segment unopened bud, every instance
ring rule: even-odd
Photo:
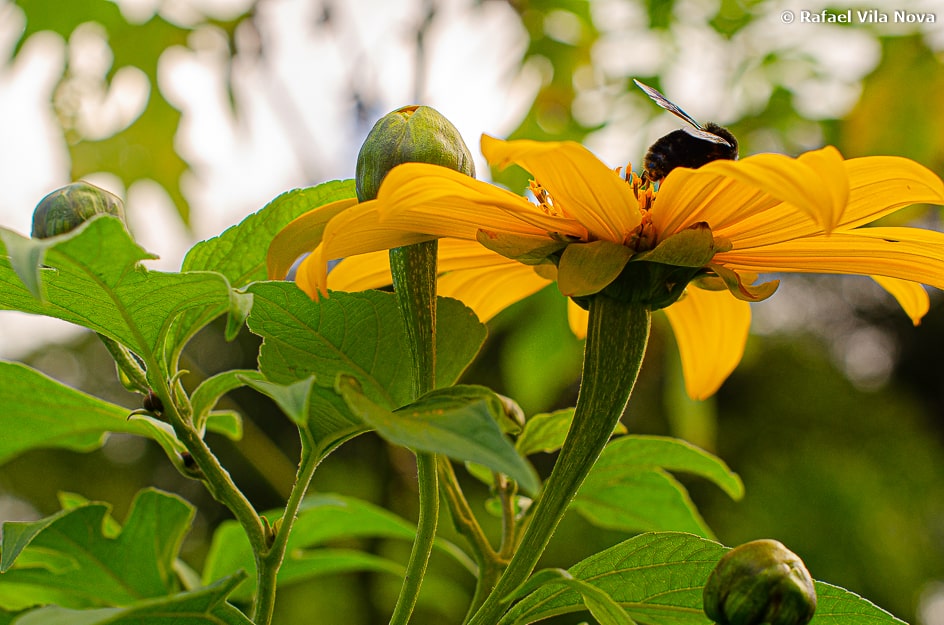
[[[124,209],[121,199],[109,192],[96,186],[80,181],[63,187],[48,194],[39,202],[34,210],[31,237],[41,239],[67,233],[98,214],[112,215],[124,220]]]
[[[710,575],[704,589],[703,600],[705,614],[719,625],[806,625],[813,617],[816,607],[816,594],[812,578],[801,559],[778,541],[765,539],[749,542],[731,550],[722,557]]]
[[[474,166],[470,152],[455,126],[436,110],[427,106],[411,105],[389,113],[376,123],[365,140],[358,155],[356,170],[356,191],[359,202],[375,199],[384,178],[388,172],[398,165],[410,162],[419,162],[443,166],[474,177]]]

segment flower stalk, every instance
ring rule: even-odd
[[[625,409],[643,360],[650,329],[650,311],[647,305],[621,302],[599,294],[591,300],[588,330],[585,348],[582,379],[573,421],[556,463],[536,503],[520,542],[506,569],[484,603],[470,620],[468,625],[494,625],[508,606],[503,600],[530,575],[576,493],[605,446]]]
[[[431,241],[410,246],[390,250],[390,263],[397,302],[406,327],[412,365],[413,397],[417,398],[435,387],[436,293],[437,241]],[[390,625],[404,625],[408,623],[416,604],[433,546],[438,523],[439,509],[439,491],[436,455],[428,452],[416,452],[419,505],[417,530],[400,593],[390,620]]]

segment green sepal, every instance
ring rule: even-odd
[[[534,265],[551,262],[550,258],[557,254],[569,245],[569,242],[549,239],[545,237],[534,237],[493,231],[479,230],[476,235],[477,241],[486,248],[503,256],[527,265]]]
[[[704,268],[716,254],[730,248],[730,243],[722,240],[720,248],[719,241],[714,238],[708,223],[700,222],[671,236],[658,243],[654,249],[635,255],[631,262],[653,262],[676,266]]]
[[[628,247],[605,240],[599,240],[588,243],[572,243],[564,248],[558,264],[558,288],[566,297],[581,297],[598,293],[619,277],[634,253]]]

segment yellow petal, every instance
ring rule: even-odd
[[[338,214],[325,227],[321,243],[301,263],[296,274],[296,282],[300,288],[312,297],[317,299],[317,292],[327,295],[327,263],[331,260],[408,245],[434,239],[434,236],[402,231],[382,226],[378,223],[377,204],[374,200],[358,204]]]
[[[876,156],[851,159],[845,162],[850,182],[850,196],[848,205],[839,226],[844,229],[850,229],[873,221],[908,205],[919,203],[944,204],[944,182],[929,169],[907,158],[888,156]]]
[[[687,394],[694,399],[704,399],[714,394],[735,368],[741,360],[748,336],[751,316],[750,305],[733,297],[727,291],[707,291],[689,287],[684,297],[665,310],[679,347]]]
[[[793,159],[779,154],[760,154],[737,161],[720,160],[712,162],[696,170],[678,168],[672,171],[661,184],[652,212],[653,223],[662,238],[701,221],[707,222],[715,234],[728,239],[737,246],[745,245],[742,240],[778,232],[777,241],[798,235],[785,233],[784,226],[801,227],[805,234],[830,231],[839,223],[847,202],[849,191],[848,176],[841,155],[833,148],[824,148]]]
[[[454,270],[440,276],[437,285],[439,295],[460,300],[472,309],[483,323],[509,306],[533,294],[548,285],[550,281],[538,275],[533,268],[496,255],[501,261],[490,267]]]
[[[739,234],[737,226],[745,220],[782,205],[781,201],[748,183],[727,177],[720,172],[705,171],[701,169],[675,168],[662,183],[651,210],[652,223],[662,240],[686,229],[697,223],[707,223],[714,234],[734,240]],[[802,216],[803,222],[810,223],[808,217]],[[789,213],[798,214],[793,208]]]
[[[504,141],[483,135],[481,145],[483,154],[491,164],[501,167],[514,163],[522,167],[552,196],[555,207],[584,225],[594,239],[602,239],[621,244],[625,242],[626,236],[638,226],[641,220],[637,202],[629,185],[583,146],[575,142],[541,142],[526,140]]]
[[[714,261],[736,271],[744,269],[760,273],[781,272],[826,273],[886,276],[944,288],[944,234],[915,228],[896,228],[874,227],[805,238],[744,250],[735,249],[715,256]]]
[[[723,185],[721,179],[703,178],[703,167],[694,177],[691,170],[675,170],[690,173],[679,177],[679,185],[661,188],[655,207],[664,197],[667,209],[672,203],[688,202],[677,207],[686,221],[661,227],[668,228],[704,220],[709,222],[715,235],[727,238],[738,248],[757,247],[824,233],[823,228],[802,213],[766,194],[767,204],[758,198],[748,203],[746,194],[739,198],[729,189],[722,187],[715,191],[714,201],[699,204],[691,198],[712,191],[711,185]],[[944,204],[944,182],[928,169],[906,158],[877,156],[851,159],[843,162],[849,182],[848,202],[835,228],[845,230],[873,221],[908,205],[919,203]],[[658,228],[665,217],[654,209],[653,220]]]
[[[384,250],[347,257],[334,266],[328,274],[328,285],[331,290],[342,291],[359,291],[384,287],[392,284],[392,279],[389,261],[389,250]]]
[[[418,163],[407,163],[394,168],[385,178],[378,195],[379,210],[384,227],[432,234],[437,236],[474,240],[479,229],[493,230],[515,234],[547,237],[549,233],[558,233],[579,238],[586,238],[586,228],[575,220],[548,215],[521,196],[443,167]]]
[[[928,293],[922,285],[914,282],[880,276],[871,276],[874,280],[895,298],[912,321],[915,326],[919,325],[922,318],[928,312],[930,305]]]
[[[471,308],[484,323],[508,306],[536,292],[552,281],[535,273],[534,269],[487,250],[477,243],[451,239],[443,239],[439,242],[437,295],[458,299]],[[344,258],[328,274],[328,285],[331,290],[354,291],[388,286],[392,283],[388,250]],[[307,292],[317,290],[308,284],[300,268],[299,286]]]
[[[828,146],[822,149],[807,153],[796,159],[778,154],[762,154],[751,156],[739,161],[720,160],[714,161],[697,170],[705,175],[719,174],[742,182],[762,191],[771,197],[802,211],[825,232],[831,232],[836,226],[846,205],[849,191],[849,182],[841,154],[834,147]],[[670,185],[670,177],[664,183]]]
[[[330,219],[357,203],[355,197],[327,204],[310,211],[293,220],[272,239],[267,254],[267,270],[270,279],[283,279],[299,256],[314,249],[321,241],[325,227]]]
[[[571,330],[578,339],[582,339],[586,338],[587,332],[587,327],[589,319],[589,311],[585,310],[568,298],[567,302],[568,322]]]

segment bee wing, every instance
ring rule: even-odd
[[[700,128],[683,127],[682,130],[691,136],[711,142],[728,146],[733,147],[729,141],[718,135],[712,133]]]
[[[642,83],[638,79],[633,79],[635,84],[641,89],[655,102],[663,108],[677,116],[690,124],[696,129],[701,131],[702,127],[698,122],[678,106],[669,100],[661,93],[657,90]],[[716,142],[728,143],[719,137],[713,141]],[[701,135],[695,134],[693,136],[701,137]],[[712,133],[705,133],[709,135]]]

